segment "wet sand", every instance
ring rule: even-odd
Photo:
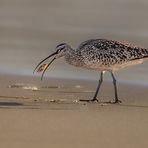
[[[119,105],[96,103],[86,103],[77,101],[80,99],[92,98],[97,82],[89,81],[54,79],[46,79],[42,82],[36,77],[27,77],[17,76],[1,75],[0,78],[0,127],[0,147],[6,148],[8,147],[15,148],[19,147],[24,148],[28,147],[35,148],[45,147],[60,148],[80,148],[84,147],[89,148],[97,148],[99,147],[104,148],[108,147],[113,148],[137,148],[141,147],[143,148],[147,147],[148,143],[147,139],[148,135],[148,97],[147,87],[130,85],[118,83],[120,99],[124,102]],[[97,97],[102,101],[109,101],[113,98],[112,87],[110,83],[106,82],[101,89],[101,94]]]

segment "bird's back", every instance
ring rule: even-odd
[[[144,58],[148,57],[148,51],[147,49],[135,46],[128,43],[124,43],[116,41],[104,39],[90,39],[92,40],[88,40],[80,44],[80,46],[76,49],[76,53],[77,53],[82,56],[81,57],[83,62],[83,66],[90,69],[107,70],[111,70],[115,69],[115,70],[120,68],[125,67],[129,65],[137,64],[142,62]]]

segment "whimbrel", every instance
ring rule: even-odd
[[[79,100],[81,101],[85,101],[89,102],[94,101],[98,101],[97,96],[100,88],[103,81],[103,75],[106,71],[110,72],[111,76],[113,80],[114,89],[115,97],[113,102],[111,103],[121,103],[121,102],[118,98],[116,80],[114,76],[114,71],[118,70],[125,67],[142,63],[144,60],[148,58],[148,49],[135,46],[132,45],[127,43],[124,43],[116,41],[104,39],[91,39],[86,41],[85,41],[80,44],[77,49],[74,49],[69,45],[65,43],[62,43],[56,46],[56,51],[47,57],[39,63],[36,67],[34,71],[43,71],[41,79],[43,78],[44,73],[52,62],[57,59],[63,57],[64,57],[66,62],[77,67],[79,67],[100,71],[100,77],[98,85],[95,93],[92,99],[88,100]],[[41,65],[43,62],[50,58],[50,57],[54,57],[53,58],[48,64],[45,64]]]

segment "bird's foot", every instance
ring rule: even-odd
[[[94,98],[92,99],[81,99],[78,101],[85,102],[98,102],[98,99]]]
[[[102,102],[100,103],[107,104],[119,104],[123,102],[120,100],[116,100],[114,101],[110,101]]]
[[[85,102],[99,102],[97,98],[92,98],[94,99],[81,99],[78,101]],[[122,103],[122,101],[117,99],[118,100],[105,102],[101,102],[99,103],[112,104],[118,104]]]
[[[116,99],[118,100],[116,100],[112,102],[109,103],[113,104],[121,104],[122,102],[123,101]]]

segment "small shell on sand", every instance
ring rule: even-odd
[[[75,85],[75,88],[79,88],[77,89],[81,88],[81,85]]]

